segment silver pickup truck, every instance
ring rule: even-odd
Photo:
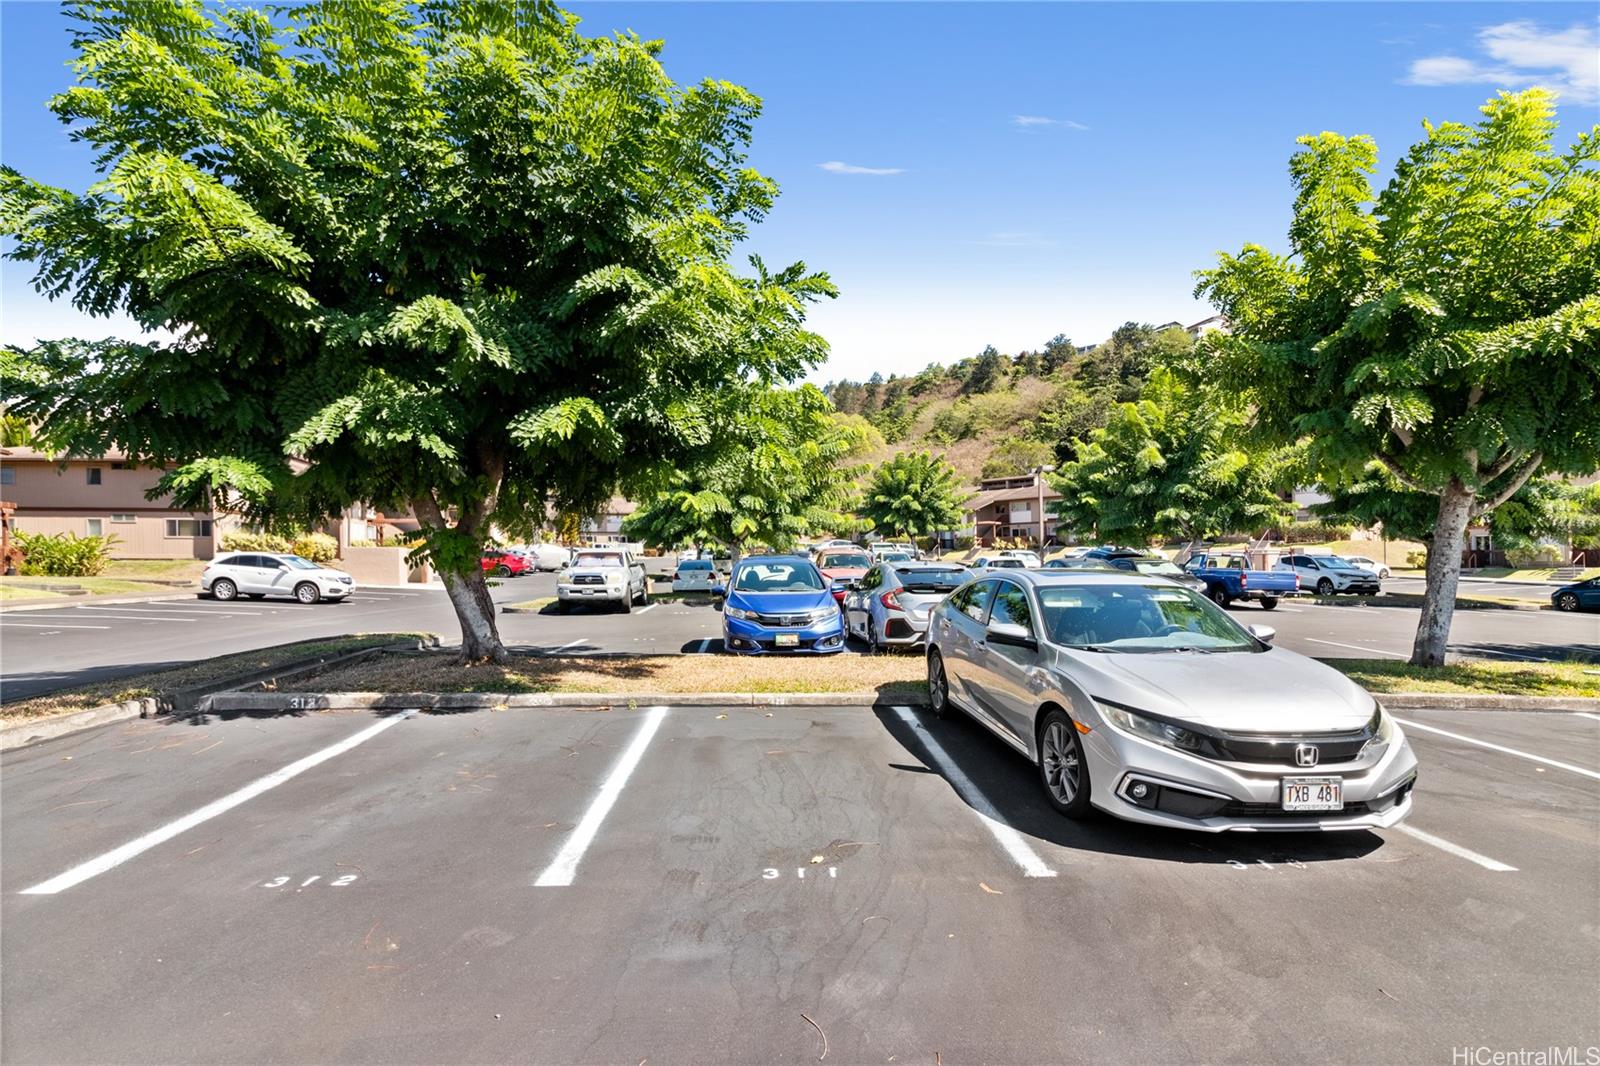
[[[563,567],[557,579],[557,613],[566,613],[573,603],[593,603],[619,607],[624,612],[630,612],[635,605],[643,606],[648,603],[648,583],[643,565],[627,548],[606,548],[602,549],[583,549],[576,552],[571,562]]]

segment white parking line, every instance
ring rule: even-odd
[[[1522,654],[1501,649],[1485,649],[1475,652],[1474,654],[1487,657],[1503,656],[1521,660],[1543,662],[1552,661],[1547,657],[1535,656]]]
[[[96,613],[89,618],[96,620],[127,620],[190,623],[200,620],[196,618],[171,615],[125,614]],[[79,608],[79,610],[88,610],[88,608]]]
[[[1056,877],[1056,871],[1048,867],[1015,829],[1002,820],[997,810],[988,798],[956,765],[910,707],[896,706],[895,712],[906,725],[920,732],[920,741],[942,775],[974,811],[998,842],[1028,877]]]
[[[1403,659],[1410,658],[1406,654],[1390,652],[1382,649],[1314,638],[1304,638],[1309,641],[1382,655]]]
[[[1600,715],[1579,711],[1581,712],[1573,712],[1577,716],[1582,717],[1598,721],[1600,721]]]
[[[659,606],[659,603],[652,603],[633,613],[642,614],[654,609]]]
[[[586,643],[587,638],[580,638],[551,649],[552,653],[567,650]]]
[[[638,763],[670,708],[657,705],[649,710],[629,745],[613,768],[584,816],[550,864],[533,883],[535,887],[563,887],[572,885],[578,864]]]
[[[712,642],[711,638],[705,638],[698,642],[696,653],[701,654],[707,653]]]
[[[1406,824],[1400,824],[1394,828],[1424,843],[1495,872],[1516,872],[1517,868],[1482,855]]]
[[[159,610],[149,606],[139,605],[132,605],[124,607],[107,607],[83,605],[72,608],[70,610],[115,614],[145,613],[152,617],[156,617],[189,620],[211,616],[214,612],[204,611],[188,608],[174,611],[165,609]]]
[[[415,714],[416,710],[406,710],[400,714],[386,718],[353,735],[284,767],[155,830],[24,891],[20,894],[54,894],[101,874],[174,837],[249,800],[338,755],[353,748]]]
[[[89,629],[106,630],[113,627],[98,625],[70,624],[51,622],[40,623],[17,621],[0,618],[0,625],[7,625],[37,628],[46,628],[55,630],[64,629]]]
[[[1417,722],[1396,717],[1395,720],[1407,728],[1420,729],[1488,749],[1516,756],[1545,765],[1570,771],[1600,781],[1600,772],[1543,757],[1440,729]]]

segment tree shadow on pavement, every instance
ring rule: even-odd
[[[874,712],[888,733],[932,771],[944,776],[923,744],[921,728],[927,730],[961,772],[984,794],[1004,822],[1026,836],[1073,850],[1184,864],[1323,862],[1357,859],[1385,846],[1384,838],[1370,831],[1254,833],[1207,833],[1158,827],[1123,821],[1098,812],[1090,819],[1075,821],[1055,813],[1043,796],[1034,765],[960,711],[939,720],[926,708],[915,709],[921,730],[908,725],[893,708],[879,706]]]

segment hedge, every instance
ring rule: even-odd
[[[54,535],[16,531],[16,539],[25,556],[19,568],[20,575],[32,576],[90,577],[100,574],[105,568],[118,538],[112,535],[79,537],[70,533]]]

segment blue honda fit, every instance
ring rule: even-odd
[[[781,652],[828,654],[841,651],[844,646],[843,618],[829,582],[809,560],[796,556],[759,556],[742,560],[731,573],[722,605],[725,649],[742,654]]]

